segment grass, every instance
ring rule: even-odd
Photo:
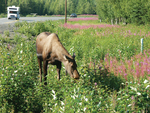
[[[130,73],[130,69],[134,69],[135,71],[142,69],[148,70],[149,66],[146,68],[141,64],[135,67],[134,63],[139,62],[147,62],[149,59],[149,36],[148,26],[137,26],[131,25],[115,27],[90,28],[86,29],[78,29],[74,28],[72,29],[63,27],[63,21],[51,21],[32,23],[23,22],[21,23],[16,23],[17,31],[25,35],[29,38],[25,39],[20,36],[16,37],[15,49],[13,45],[15,41],[12,42],[7,40],[3,37],[0,37],[0,64],[1,62],[0,71],[1,76],[0,83],[0,112],[41,112],[47,113],[52,112],[93,112],[91,113],[100,112],[142,112],[146,113],[150,112],[150,86],[149,73],[145,73],[140,77],[135,77],[133,73]],[[37,35],[44,31],[53,32],[57,33],[62,43],[71,55],[74,51],[76,55],[76,61],[78,66],[78,70],[80,74],[80,80],[76,81],[65,75],[65,70],[62,68],[60,81],[57,80],[57,73],[55,67],[51,65],[49,65],[47,78],[48,85],[46,86],[39,82],[37,58],[36,57],[35,40]],[[140,39],[144,37],[144,49],[145,53],[141,56],[140,51]],[[80,25],[87,22],[80,20]],[[118,68],[122,68],[122,73],[120,73]],[[77,25],[78,21],[72,23]],[[128,79],[125,78],[125,74],[127,74]],[[132,64],[127,64],[129,60]],[[93,23],[99,24],[98,21]],[[119,75],[115,74],[119,71]],[[93,22],[93,20],[87,20],[89,21]]]

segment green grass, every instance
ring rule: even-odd
[[[108,112],[118,112],[116,113],[125,112],[150,112],[150,92],[149,88],[150,82],[146,78],[140,79],[140,84],[136,81],[127,81],[121,76],[115,76],[106,69],[103,64],[103,59],[107,53],[118,58],[119,62],[121,53],[122,58],[126,58],[130,59],[134,55],[140,53],[140,38],[145,36],[144,47],[145,50],[149,50],[149,36],[146,37],[145,33],[148,33],[148,29],[145,27],[131,27],[131,25],[123,27],[117,28],[110,28],[92,29],[94,28],[80,30],[78,29],[67,29],[63,27],[62,28],[63,20],[61,21],[51,21],[32,23],[22,22],[24,23],[16,23],[16,27],[20,28],[15,32],[19,32],[26,35],[28,38],[26,39],[16,35],[16,39],[12,42],[0,36],[0,78],[0,112],[15,112],[32,112],[30,113],[39,112],[47,113],[54,112],[66,112],[70,113],[79,112],[95,113],[99,112],[103,113]],[[81,76],[79,81],[74,80],[70,78],[70,75],[66,76],[64,68],[62,68],[61,73],[61,80],[58,82],[57,77],[56,67],[50,65],[48,69],[48,73],[47,78],[48,85],[46,86],[39,82],[38,65],[36,55],[35,40],[37,35],[44,31],[53,32],[57,33],[62,43],[71,55],[74,51],[76,55],[76,61],[78,66],[78,70]],[[140,29],[142,31],[141,35],[136,36],[126,33],[127,30],[131,30],[132,33],[140,33]],[[127,38],[124,36],[128,34]],[[118,50],[121,50],[120,54]]]

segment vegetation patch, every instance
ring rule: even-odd
[[[1,36],[0,37],[0,83],[0,112],[32,112],[30,113],[41,112],[45,113],[54,112],[124,112],[150,112],[150,100],[149,59],[150,55],[149,53],[150,45],[149,47],[150,39],[148,26],[138,26],[131,25],[116,27],[108,27],[81,29],[69,29],[62,26],[64,20],[60,21],[51,21],[27,23],[28,22],[16,23],[17,30],[15,31],[24,34],[29,38],[23,38],[20,36],[16,37],[16,46],[11,48],[11,43]],[[47,79],[48,85],[44,87],[44,83],[40,83],[39,78],[38,66],[36,54],[36,47],[35,40],[37,35],[44,31],[57,33],[62,43],[71,55],[74,51],[76,55],[77,68],[80,74],[80,79],[77,81],[65,75],[65,69],[61,69],[61,80],[57,81],[57,74],[56,67],[49,65]],[[144,38],[144,50],[143,54],[140,54],[141,50],[140,39]]]

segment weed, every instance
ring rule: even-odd
[[[5,30],[4,33],[5,36],[9,37],[10,36],[10,32],[7,30]]]

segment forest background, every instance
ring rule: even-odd
[[[101,20],[102,21],[107,22],[118,21],[117,24],[122,21],[126,22],[127,23],[134,23],[139,25],[142,24],[149,24],[150,20],[150,0],[129,0],[131,1],[125,0],[67,0],[67,14],[70,15],[71,13],[82,14],[97,14]],[[39,15],[64,15],[65,11],[65,0],[1,0],[0,3],[0,14],[4,13],[5,15],[7,11],[7,6],[11,6],[13,5],[18,6],[20,7],[21,15],[24,16],[25,16],[31,13],[36,13]]]

